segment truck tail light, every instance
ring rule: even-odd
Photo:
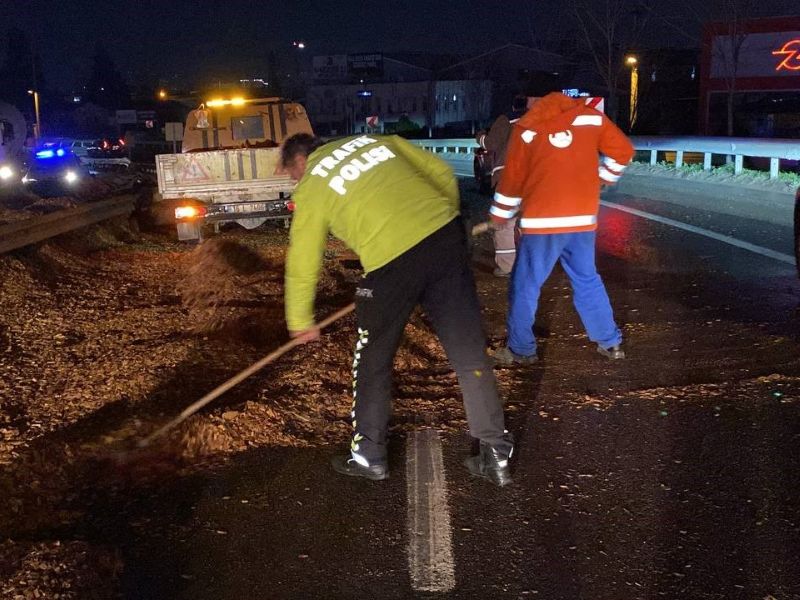
[[[192,219],[202,217],[207,214],[207,210],[205,207],[193,206],[180,206],[175,209],[175,218],[179,220],[184,219]]]
[[[295,209],[295,203],[291,201],[289,201],[286,203],[286,207],[288,211],[293,212]]]

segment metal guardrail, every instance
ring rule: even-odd
[[[24,247],[92,224],[118,216],[128,215],[132,213],[134,209],[135,196],[126,196],[98,202],[83,204],[73,208],[59,210],[55,212],[0,226],[0,254]]]
[[[800,140],[727,137],[703,137],[693,136],[659,137],[635,136],[631,138],[637,151],[650,151],[650,165],[657,164],[658,152],[675,152],[675,166],[680,168],[684,163],[685,153],[703,153],[703,168],[710,171],[712,164],[712,156],[717,155],[734,156],[734,174],[742,173],[744,157],[761,158],[769,159],[770,169],[770,178],[777,178],[780,171],[780,160],[800,161]],[[455,138],[453,139],[442,139],[412,140],[412,142],[434,153],[449,152],[459,154],[471,154],[477,146],[473,138]]]

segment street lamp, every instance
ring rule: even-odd
[[[166,90],[165,89],[161,89],[158,93],[158,96],[160,100],[166,100],[168,95]]]
[[[37,143],[41,135],[40,105],[39,100],[39,95],[38,91],[32,90],[28,90],[27,93],[33,96],[34,101],[35,115],[36,122],[34,128],[34,138]]]
[[[637,117],[638,101],[638,58],[632,55],[628,55],[625,60],[626,65],[631,68],[630,89],[630,101],[629,124],[629,129],[632,130]]]

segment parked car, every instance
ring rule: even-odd
[[[113,137],[106,137],[95,140],[87,150],[87,154],[88,158],[100,159],[111,158],[127,158],[128,151],[124,139]]]
[[[74,139],[70,141],[68,148],[77,158],[87,157],[89,149],[95,146],[96,141],[92,139]]]
[[[798,275],[800,278],[800,187],[798,187],[795,198],[794,217],[794,246],[796,262],[796,266],[798,271]]]
[[[481,194],[489,194],[493,193],[492,177],[492,173],[494,166],[494,153],[481,147],[476,147],[475,152],[473,166],[475,182]]]

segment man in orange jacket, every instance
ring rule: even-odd
[[[590,339],[597,344],[598,352],[611,359],[624,359],[621,333],[615,322],[607,292],[595,266],[595,244],[600,186],[616,182],[633,156],[634,149],[629,139],[602,113],[585,105],[584,101],[554,92],[539,100],[515,125],[510,139],[506,164],[490,212],[493,221],[501,224],[518,217],[522,235],[513,272],[509,295],[508,345],[495,355],[500,364],[529,363],[536,360],[536,344],[533,328],[541,287],[549,276],[556,262],[560,261],[572,284],[575,305]]]

